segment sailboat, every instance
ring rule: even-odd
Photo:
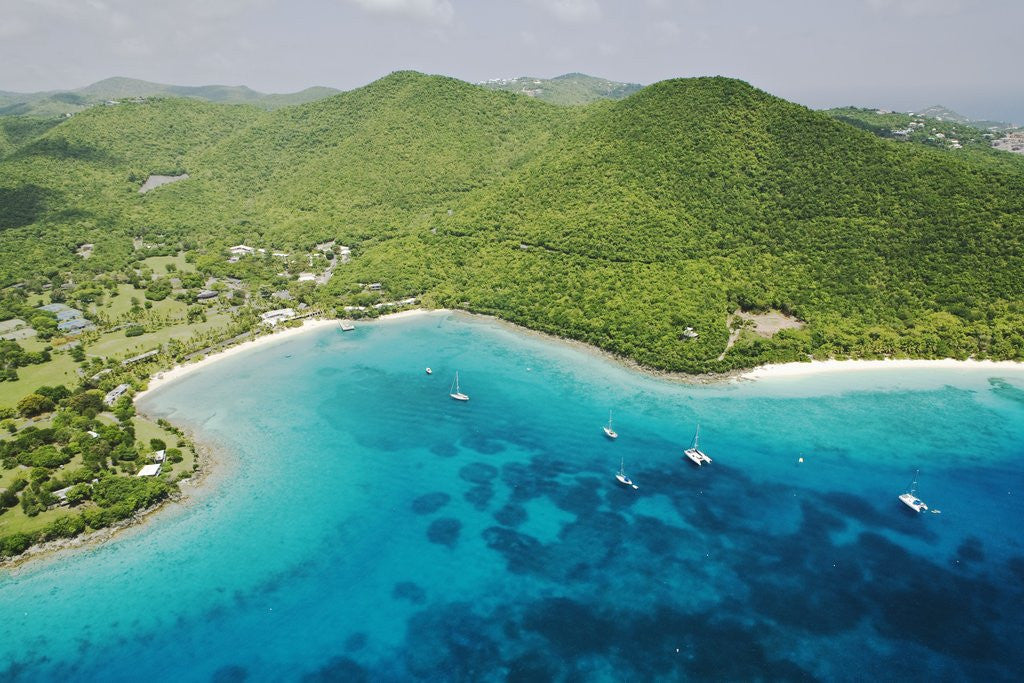
[[[916,497],[916,493],[917,477],[919,473],[917,469],[909,491],[900,495],[899,500],[916,512],[927,511],[928,509],[927,505],[922,501]]]
[[[712,459],[699,449],[699,423],[698,423],[692,445],[690,448],[684,451],[684,455],[697,465],[698,467],[703,465],[705,463],[711,463]]]
[[[616,480],[621,484],[625,486],[629,486],[635,489],[639,488],[632,481],[624,472],[624,458],[620,462],[620,468],[618,472],[615,476]]]
[[[612,440],[617,439],[618,435],[612,428],[612,418],[611,411],[609,411],[609,420],[607,425],[602,428],[606,436]]]
[[[461,392],[459,385],[459,379],[458,372],[456,372],[455,378],[451,388],[450,389],[450,397],[455,400],[462,401],[469,401],[469,396]]]

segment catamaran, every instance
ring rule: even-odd
[[[629,486],[635,489],[639,488],[632,481],[624,472],[624,458],[620,462],[620,468],[618,472],[615,476],[616,480],[621,484],[625,486]]]
[[[909,491],[900,495],[899,500],[916,512],[927,511],[928,509],[927,505],[922,501],[916,497],[916,493],[917,477],[919,473],[917,469]]]
[[[609,411],[609,420],[607,425],[602,428],[606,436],[612,440],[617,439],[618,435],[612,428],[612,418],[611,411]]]
[[[703,465],[705,463],[711,463],[712,459],[699,449],[699,425],[698,423],[693,441],[693,442],[690,448],[684,451],[684,455],[697,465],[698,467]]]
[[[459,385],[459,379],[458,372],[456,372],[455,378],[451,388],[450,389],[450,397],[455,400],[462,401],[469,401],[469,396],[461,392]]]

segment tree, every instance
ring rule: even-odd
[[[29,418],[54,410],[54,402],[47,397],[36,393],[32,393],[22,398],[17,404],[18,412],[24,417]]]
[[[149,442],[150,446],[154,451],[165,450],[167,448],[166,444],[162,439],[156,438],[151,438]]]
[[[65,404],[68,409],[91,419],[104,410],[103,393],[98,390],[88,390],[73,395],[67,399]]]

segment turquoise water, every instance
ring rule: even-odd
[[[328,328],[226,359],[146,397],[143,409],[187,426],[219,449],[223,464],[194,498],[101,546],[60,554],[0,576],[0,680],[442,680],[869,679],[1012,680],[1023,670],[1024,587],[1024,372],[887,370],[692,388],[639,375],[597,357],[466,316],[440,314],[361,326],[351,333]],[[920,467],[919,495],[942,514],[914,515],[896,500]],[[711,465],[698,469],[679,458],[698,421]],[[456,369],[472,401],[459,404],[446,396]],[[622,457],[639,490],[620,489],[612,478]],[[609,443],[600,431],[611,407],[620,439]]]

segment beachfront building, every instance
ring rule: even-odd
[[[157,463],[153,464],[149,464],[142,467],[136,475],[138,477],[146,477],[155,476],[159,474],[161,470],[161,464]]]
[[[113,406],[116,401],[130,389],[130,385],[125,383],[119,385],[107,393],[104,398],[104,403],[108,406]]]
[[[291,319],[296,316],[294,309],[290,308],[283,308],[270,311],[261,314],[261,320],[263,324],[273,326],[281,322]]]
[[[153,458],[154,462],[159,463],[164,463],[166,456],[166,451],[162,449],[157,451],[153,454]]]
[[[127,366],[150,358],[158,354],[159,349],[156,349],[128,358],[122,361],[122,365]]]

